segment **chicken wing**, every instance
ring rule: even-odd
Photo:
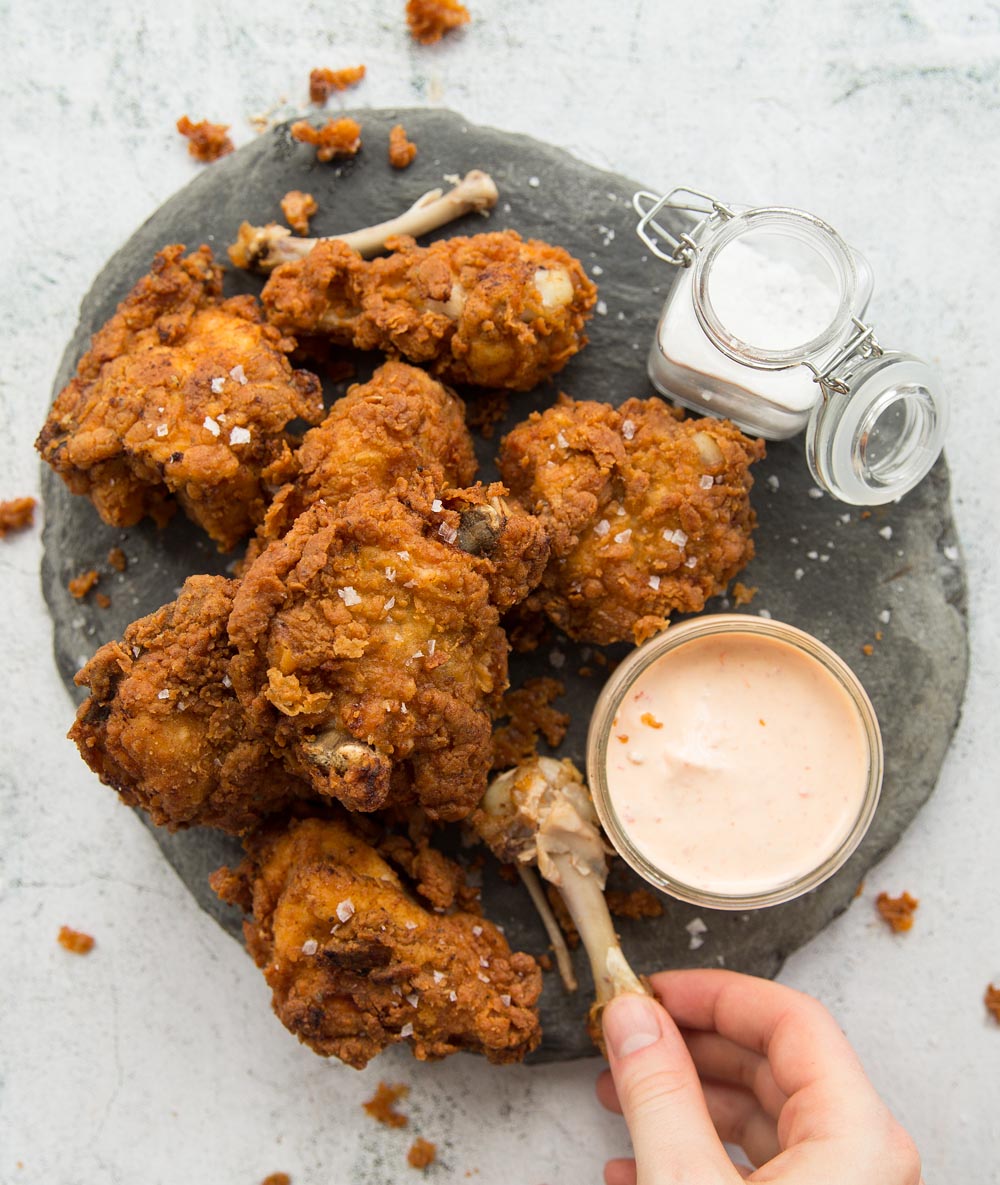
[[[237,583],[221,577],[193,576],[187,580],[177,600],[128,626],[122,641],[103,645],[77,676],[76,682],[91,689],[70,733],[87,764],[129,804],[147,810],[155,823],[174,830],[203,824],[238,834],[252,829],[262,818],[295,799],[312,793],[310,785],[287,772],[279,759],[272,756],[267,739],[253,733],[232,688],[228,669],[233,655],[226,628]]]
[[[296,343],[262,320],[256,300],[248,295],[221,300],[221,270],[205,245],[183,258],[184,247],[175,244],[157,254],[151,272],[142,278],[94,338],[73,379],[58,396],[37,441],[38,450],[74,493],[89,495],[103,520],[114,526],[131,526],[148,514],[161,525],[172,515],[175,501],[225,552],[246,536],[263,517],[270,485],[277,486],[295,472],[286,426],[297,417],[315,424],[324,412],[318,379],[306,372],[293,370],[286,356]]]
[[[550,536],[551,557],[539,587],[528,605],[538,604],[558,627],[575,639],[603,644],[634,638],[637,643],[664,628],[671,612],[700,612],[707,598],[718,594],[753,556],[750,464],[764,456],[764,442],[747,438],[731,422],[712,419],[686,419],[660,399],[630,400],[619,406],[561,398],[556,405],[518,425],[502,442],[498,463],[503,479],[514,497],[541,520]]]
[[[438,1059],[459,1050],[481,1053],[496,1063],[519,1061],[540,1042],[540,1029],[535,1006],[541,991],[541,972],[530,955],[512,952],[496,926],[472,913],[430,914],[405,891],[397,874],[370,845],[342,821],[312,818],[258,833],[247,843],[247,856],[238,869],[216,872],[211,881],[219,895],[253,915],[243,924],[247,945],[272,990],[274,1011],[285,1026],[314,1050],[360,1069],[386,1046],[407,1041],[418,1060]]]
[[[269,319],[283,331],[322,336],[363,349],[381,349],[424,365],[448,381],[527,391],[559,370],[586,342],[582,327],[596,301],[596,290],[578,261],[562,249],[509,231],[441,240],[423,248],[404,235],[387,241],[391,254],[367,262],[341,241],[320,239],[306,258],[276,267],[261,296]]]

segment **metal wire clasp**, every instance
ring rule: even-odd
[[[637,191],[633,197],[633,206],[640,219],[635,232],[652,253],[671,266],[687,267],[692,264],[698,245],[694,238],[705,222],[712,217],[731,218],[735,213],[710,194],[683,186],[673,189],[663,197],[648,191]],[[663,209],[673,209],[703,215],[690,234],[682,232],[676,235],[666,229],[656,219]],[[660,240],[665,241],[672,249],[669,254],[660,247]],[[701,199],[693,203],[690,198]],[[689,200],[679,200],[682,196]]]
[[[803,364],[813,372],[813,381],[820,385],[824,400],[835,394],[850,395],[850,389],[835,373],[846,363],[856,357],[863,359],[882,356],[883,350],[875,336],[874,328],[855,317],[851,317],[852,321],[857,331],[834,356],[822,371],[807,360]]]

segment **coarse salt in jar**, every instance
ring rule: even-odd
[[[729,418],[745,431],[775,441],[804,432],[808,464],[817,484],[845,503],[873,506],[898,499],[926,476],[942,450],[948,408],[939,378],[928,364],[909,354],[884,351],[863,319],[873,290],[873,273],[867,261],[822,220],[806,212],[780,207],[751,208],[726,205],[699,191],[679,187],[662,198],[645,191],[635,194],[639,236],[656,256],[680,269],[661,314],[648,362],[650,378],[661,394],[700,414]]]

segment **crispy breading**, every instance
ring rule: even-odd
[[[401,124],[397,124],[390,131],[388,154],[389,163],[394,168],[400,170],[407,168],[416,157],[418,151],[416,146],[408,139],[405,127]]]
[[[407,894],[394,870],[342,820],[308,819],[258,833],[247,842],[247,856],[237,870],[222,869],[211,877],[216,892],[253,915],[243,924],[248,948],[272,989],[274,1010],[284,1025],[318,1053],[360,1068],[385,1047],[405,1040],[418,1060],[434,1060],[460,1050],[481,1053],[495,1063],[519,1061],[539,1043],[540,1031],[535,1007],[541,990],[541,973],[531,956],[511,952],[505,939],[491,922],[468,913],[429,914]]]
[[[299,190],[293,190],[287,192],[281,199],[280,205],[285,218],[291,228],[301,235],[307,235],[309,228],[309,220],[318,211],[318,204],[312,195]]]
[[[357,84],[365,78],[366,68],[363,64],[353,67],[347,67],[336,70],[328,68],[314,68],[310,73],[309,83],[310,101],[318,106],[324,104],[332,93],[341,92]]]
[[[498,716],[508,718],[508,722],[495,728],[492,739],[492,770],[503,770],[527,763],[537,756],[537,745],[540,733],[551,748],[556,748],[564,738],[570,722],[570,715],[554,707],[553,701],[565,693],[565,685],[552,678],[543,676],[527,680],[522,687],[506,692]]]
[[[894,932],[907,932],[913,927],[914,916],[920,901],[905,891],[895,898],[891,897],[887,892],[880,892],[876,899],[876,906],[880,915]]]
[[[327,162],[344,157],[354,156],[361,148],[361,127],[356,121],[348,117],[342,117],[335,120],[331,118],[321,127],[317,128],[304,119],[292,124],[289,130],[292,138],[300,142],[312,145],[316,148],[316,159],[322,162]]]
[[[188,149],[191,156],[203,163],[211,163],[234,151],[234,144],[227,134],[230,125],[215,124],[207,120],[192,122],[186,114],[176,122],[176,129],[180,134],[188,139]]]
[[[103,645],[75,678],[77,683],[91,689],[70,732],[87,764],[129,804],[147,810],[154,822],[174,830],[197,824],[211,826],[236,834],[251,830],[265,815],[310,792],[309,785],[293,777],[271,753],[267,739],[253,734],[230,683],[229,668],[233,653],[225,630],[237,584],[222,577],[192,576],[185,583],[177,600],[128,626],[122,641]]]
[[[105,523],[130,527],[148,514],[162,526],[174,511],[174,499],[225,551],[230,549],[262,520],[270,489],[295,472],[286,426],[297,417],[316,423],[324,413],[318,379],[304,371],[294,371],[286,357],[296,343],[262,320],[256,301],[250,295],[221,300],[221,270],[205,245],[183,258],[184,248],[175,244],[158,253],[152,267],[94,337],[72,380],[58,396],[35,446],[73,492],[89,496]]]
[[[228,632],[238,652],[232,663],[233,684],[257,732],[272,737],[291,770],[310,780],[317,794],[337,798],[351,809],[369,811],[415,797],[433,818],[458,819],[471,812],[485,790],[489,763],[490,718],[507,684],[506,643],[497,613],[510,596],[523,597],[541,572],[548,549],[540,526],[524,513],[505,517],[494,509],[503,487],[438,492],[430,480],[390,492],[366,491],[335,507],[320,501],[301,514],[284,537],[272,543],[249,567],[235,596]]]
[[[58,942],[65,949],[71,953],[79,955],[88,955],[93,948],[96,940],[89,934],[74,929],[65,925],[61,925],[58,935]]]
[[[406,11],[407,22],[412,37],[423,45],[435,44],[446,33],[469,22],[470,14],[467,8],[457,0],[407,0]]]
[[[10,533],[27,529],[33,526],[36,501],[33,497],[27,496],[0,502],[0,539],[4,539]]]
[[[380,349],[425,366],[448,381],[527,391],[559,370],[586,343],[583,326],[596,300],[596,289],[577,260],[560,248],[507,231],[441,240],[422,248],[411,238],[403,236],[387,240],[389,254],[366,262],[342,241],[319,239],[306,258],[284,264],[274,269],[261,295],[270,320],[284,331],[319,336],[367,350]]]
[[[551,557],[540,587],[527,604],[541,607],[558,627],[577,640],[606,644],[633,638],[638,643],[666,626],[670,613],[702,611],[707,598],[719,594],[754,554],[751,532],[756,520],[750,504],[750,465],[764,456],[764,441],[747,439],[731,422],[711,419],[684,419],[661,399],[629,400],[617,408],[598,402],[573,401],[565,397],[544,413],[534,413],[503,440],[497,465],[513,496],[541,520],[550,536]]]

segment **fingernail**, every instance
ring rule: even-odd
[[[658,1016],[659,1006],[650,998],[639,995],[625,995],[612,1000],[604,1011],[603,1026],[605,1039],[610,1050],[616,1058],[623,1058],[656,1042],[662,1034]]]

